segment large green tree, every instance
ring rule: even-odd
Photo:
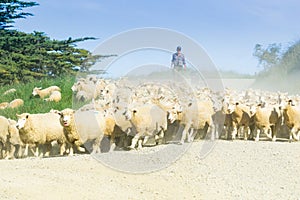
[[[73,69],[76,65],[82,68],[80,69],[88,70],[88,68],[105,56],[93,55],[88,51],[84,49],[76,48],[76,43],[87,40],[96,39],[92,37],[87,37],[75,39],[69,38],[65,40],[55,40],[48,37],[45,33],[41,32],[26,33],[11,29],[15,19],[22,18],[33,14],[22,12],[22,9],[28,7],[38,5],[34,2],[25,2],[17,0],[0,0],[0,80],[0,84],[8,84],[18,82],[25,82],[46,77],[55,77],[67,74],[75,73]]]

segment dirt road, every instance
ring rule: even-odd
[[[199,155],[205,141],[194,142],[189,148],[170,165],[160,170],[153,172],[133,174],[134,169],[143,169],[144,163],[137,160],[131,160],[132,172],[121,172],[106,166],[89,155],[79,155],[71,157],[39,158],[31,158],[15,160],[0,160],[0,199],[253,199],[300,199],[300,143],[295,143],[262,141],[258,142],[248,141],[221,141],[216,142],[212,151],[202,160]],[[99,155],[97,158],[105,162],[119,159],[119,166],[128,165],[127,156],[139,155],[143,161],[143,156],[149,153],[148,151],[159,151],[166,147],[161,146],[145,148],[141,151],[132,151],[128,152],[120,151]],[[151,152],[153,163],[152,167],[165,161],[160,158],[156,159]],[[184,149],[187,145],[180,146],[173,144],[168,144],[174,149]]]

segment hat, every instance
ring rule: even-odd
[[[176,49],[177,51],[181,51],[181,47],[179,45]]]

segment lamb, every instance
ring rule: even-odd
[[[53,91],[49,97],[50,98],[47,98],[44,100],[48,102],[49,101],[59,102],[61,99],[61,92],[59,91]]]
[[[280,123],[279,118],[280,120],[280,114],[278,109],[277,109],[273,106],[267,106],[262,108],[262,104],[260,103],[256,106],[252,106],[250,109],[250,113],[252,116],[253,121],[254,119],[254,131],[252,132],[257,133],[254,141],[259,141],[259,136],[260,132],[261,132],[265,133],[268,138],[272,139],[272,141],[276,141],[276,138],[277,132],[279,128]]]
[[[12,109],[17,108],[24,105],[24,101],[21,99],[16,99],[12,101],[11,101],[7,107],[10,108],[14,108]]]
[[[92,141],[92,150],[91,154],[94,154],[100,152],[100,143],[102,140],[106,128],[105,125],[105,120],[103,114],[97,111],[77,111],[67,108],[57,113],[60,115],[60,122],[63,127],[65,136],[70,143],[76,147],[79,152],[85,152],[85,150],[82,146],[88,141]]]
[[[37,87],[34,88],[32,94],[34,96],[39,95],[40,98],[43,99],[50,95],[53,91],[61,91],[61,89],[57,86],[51,86],[49,87],[42,90],[42,89],[40,86],[39,88]]]
[[[36,145],[36,151],[35,156],[39,156],[38,149],[40,145],[44,145],[45,148],[44,153],[45,156],[49,156],[51,148],[51,142],[57,141],[60,146],[60,155],[63,155],[65,148],[65,143],[66,139],[64,135],[63,128],[59,122],[59,116],[54,113],[32,114],[26,113],[22,113],[24,114],[17,115],[18,121],[16,126],[19,130],[19,134],[22,142],[25,144]],[[28,148],[26,148],[24,155],[27,156],[28,154]]]
[[[164,135],[164,133],[167,129],[167,113],[157,105],[149,103],[150,104],[140,105],[132,105],[128,108],[124,114],[125,115],[127,120],[129,120],[136,134],[133,138],[132,141],[130,148],[134,149],[138,141],[143,137],[145,137],[143,144],[145,144],[149,138],[150,136],[154,136],[156,140],[161,139],[163,139]],[[142,144],[139,141],[138,148],[142,148]]]

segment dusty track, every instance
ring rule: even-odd
[[[71,157],[42,158],[31,158],[16,160],[0,160],[0,199],[300,199],[300,143],[295,143],[262,141],[258,142],[248,141],[220,141],[216,143],[215,147],[205,159],[199,159],[199,153],[204,141],[194,142],[184,155],[173,164],[166,168],[153,173],[137,174],[125,173],[110,169],[97,161],[89,155],[79,155]],[[139,154],[135,151],[128,152],[112,152],[105,155],[110,157],[129,154]],[[152,150],[159,147],[151,147],[143,151]],[[144,164],[136,162],[136,166]]]

